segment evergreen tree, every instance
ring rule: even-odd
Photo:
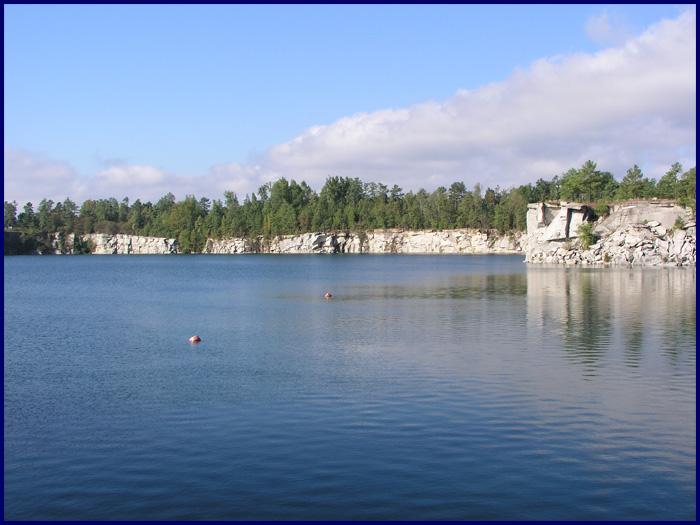
[[[22,211],[17,218],[17,226],[22,229],[28,234],[34,234],[40,231],[39,228],[39,221],[33,209],[33,205],[31,202],[27,202],[24,206]]]
[[[11,229],[17,225],[17,220],[16,216],[17,212],[17,204],[14,200],[13,202],[4,201],[4,229]]]
[[[672,199],[677,197],[679,189],[678,184],[678,177],[682,172],[682,167],[680,163],[676,162],[671,167],[659,180],[656,186],[656,196],[660,198]]]
[[[642,171],[637,165],[635,165],[627,171],[627,172],[618,188],[617,197],[620,199],[640,199],[640,198],[653,196],[654,184],[650,179],[644,178]]]

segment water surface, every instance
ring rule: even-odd
[[[695,269],[578,269],[527,267],[515,256],[249,256],[5,257],[4,290],[4,497],[5,519],[694,519],[696,515],[695,376],[696,309]],[[196,332],[204,341],[193,347],[186,340]],[[330,302],[321,297],[328,289],[335,295]]]

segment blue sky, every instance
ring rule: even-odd
[[[329,125],[344,117],[447,100],[460,90],[477,90],[512,77],[538,60],[595,53],[622,44],[660,20],[677,18],[684,8],[674,6],[210,6],[23,6],[5,6],[4,144],[8,179],[7,153],[16,151],[62,165],[83,181],[113,166],[148,166],[177,177],[198,177],[212,172],[213,167],[234,165],[244,172],[275,146],[288,142],[315,125]],[[282,170],[277,166],[268,173],[304,178],[304,171]],[[368,170],[381,178],[382,170]]]

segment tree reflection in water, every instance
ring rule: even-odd
[[[529,267],[527,273],[528,326],[534,336],[550,342],[559,340],[565,357],[582,368],[585,376],[595,376],[598,368],[604,361],[618,359],[628,367],[639,367],[650,351],[660,349],[660,353],[668,358],[667,362],[672,365],[685,358],[695,361],[696,306],[695,268],[579,268]]]

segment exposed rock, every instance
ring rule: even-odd
[[[647,226],[660,228],[665,231],[674,227],[675,222],[678,217],[688,221],[691,217],[691,211],[671,201],[665,200],[650,201],[631,201],[619,203],[612,205],[610,214],[596,223],[594,232],[601,235],[607,234],[631,224],[642,224],[646,222]]]
[[[560,205],[544,204],[528,205],[528,232],[526,246],[526,262],[535,263],[594,265],[598,264],[627,265],[696,265],[695,223],[692,219],[691,211],[666,201],[648,202],[625,203],[615,206],[609,216],[593,223],[593,232],[599,239],[586,249],[577,237],[578,226],[587,220],[587,213],[581,208],[570,212],[570,204],[564,203]],[[568,237],[551,239],[553,230],[560,233],[568,231]],[[674,229],[678,216],[686,223],[684,228]]]
[[[547,241],[559,241],[578,237],[578,227],[586,221],[592,213],[585,204],[562,202],[557,204],[551,203],[534,203],[528,205],[527,226],[528,234],[535,235],[538,242]]]
[[[279,236],[271,239],[253,238],[208,239],[201,253],[210,254],[241,254],[260,253],[283,254],[332,254],[336,253],[367,254],[393,253],[400,254],[518,254],[524,252],[525,232],[503,235],[495,231],[485,232],[469,229],[460,229],[436,231],[420,231],[391,229],[364,232],[349,232],[339,233],[317,232],[294,235]],[[88,234],[80,237],[92,254],[174,254],[179,252],[178,242],[174,239],[117,234]],[[74,249],[74,235],[52,234],[50,241],[50,249],[41,253],[64,254],[77,253]]]
[[[93,254],[172,254],[177,253],[178,247],[176,240],[156,237],[148,237],[119,234],[114,235],[102,234],[89,234],[83,236],[83,239],[92,244],[95,247],[91,250]]]
[[[208,239],[204,248],[203,253],[224,254],[238,254],[249,253],[253,251],[250,241],[241,238],[239,239],[224,240],[214,239]]]
[[[79,239],[88,246],[90,253],[99,255],[116,254],[173,254],[178,252],[177,240],[173,239],[119,234],[84,234]],[[57,233],[52,235],[51,242],[54,254],[70,254],[75,253],[75,234],[70,234],[63,236]]]
[[[513,254],[522,253],[525,234],[519,233],[511,236],[488,232],[466,229],[435,231],[407,231],[396,229],[388,229],[357,233],[352,232],[340,233],[317,232],[297,235],[279,236],[267,241],[260,238],[254,244],[239,238],[207,241],[204,253],[256,253],[301,254],[365,253],[374,254],[388,253],[405,254]]]

